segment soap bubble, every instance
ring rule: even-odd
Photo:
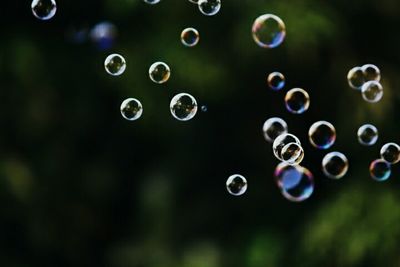
[[[198,6],[201,13],[208,16],[212,16],[218,13],[221,7],[221,0],[199,0],[198,2]]]
[[[383,96],[383,88],[381,84],[379,82],[375,81],[369,81],[365,83],[364,84],[361,89],[363,99],[368,102],[373,103],[375,103],[381,100]]]
[[[275,138],[284,133],[287,133],[288,129],[287,123],[282,119],[278,117],[273,117],[268,119],[267,119],[263,125],[263,130],[264,136],[267,141],[272,143],[275,139]]]
[[[254,22],[252,28],[252,34],[253,38],[257,45],[264,48],[274,48],[280,45],[284,40],[286,35],[286,31],[284,22],[277,16],[272,14],[265,14],[258,17]]]
[[[239,196],[245,193],[247,189],[247,180],[243,176],[238,174],[234,174],[229,177],[226,182],[226,187],[228,191],[230,194],[235,196]]]
[[[277,91],[282,89],[285,85],[285,78],[283,74],[279,72],[273,72],[269,74],[267,79],[269,87],[273,90]]]
[[[392,142],[384,145],[382,147],[380,151],[381,158],[387,162],[391,164],[395,164],[400,161],[400,146],[397,144]]]
[[[109,75],[118,76],[122,74],[123,74],[126,68],[126,63],[125,58],[118,54],[111,54],[106,58],[104,63],[105,69]]]
[[[371,146],[375,144],[377,142],[378,138],[378,132],[377,128],[373,125],[369,124],[364,124],[358,129],[357,134],[359,143],[366,146]]]
[[[357,90],[361,90],[361,88],[365,82],[365,77],[362,68],[357,66],[357,67],[352,68],[348,73],[347,77],[348,83],[350,87]]]
[[[170,77],[171,72],[169,67],[166,63],[162,62],[156,62],[152,64],[149,69],[149,76],[152,81],[158,84],[161,84],[167,82]]]
[[[369,169],[370,173],[370,174],[373,179],[377,181],[384,181],[388,179],[390,177],[391,173],[391,168],[390,164],[382,159],[378,159],[371,162]]]
[[[300,144],[299,144],[295,142],[292,142],[287,144],[283,147],[281,151],[281,155],[283,162],[287,163],[291,165],[296,165],[301,163],[304,157],[304,151]]]
[[[378,67],[372,64],[366,64],[361,67],[366,82],[367,81],[380,81],[381,77],[380,71]]]
[[[347,157],[343,154],[339,152],[331,152],[327,154],[326,154],[322,161],[322,169],[324,174],[328,177],[334,179],[339,179],[343,177],[347,173],[349,165]]]
[[[202,113],[203,112],[207,112],[208,110],[207,106],[206,105],[202,105],[201,108]]]
[[[336,131],[333,125],[330,123],[326,121],[318,121],[311,125],[309,129],[308,134],[310,143],[316,148],[321,149],[327,149],[331,147],[334,143],[336,139]]]
[[[303,113],[308,110],[310,103],[310,99],[309,95],[304,89],[298,88],[293,88],[286,93],[285,100],[285,104],[288,111],[295,114],[299,114]]]
[[[121,105],[120,108],[121,115],[127,120],[133,121],[139,119],[141,116],[143,112],[143,108],[141,102],[138,100],[134,98],[129,98],[125,100],[124,100]]]
[[[181,40],[182,44],[188,47],[192,47],[196,45],[199,41],[199,32],[194,28],[187,28],[183,30],[181,34]]]
[[[109,22],[105,21],[104,21],[95,25],[91,30],[89,34],[92,41],[98,49],[102,50],[106,50],[110,49],[114,45],[115,39],[117,35],[117,29],[115,25]]]
[[[282,154],[282,150],[287,144],[292,143],[296,143],[301,146],[300,140],[294,135],[292,134],[286,133],[284,133],[275,138],[275,139],[273,143],[273,152],[276,158],[283,161]]]
[[[276,168],[274,173],[274,177],[278,186],[281,191],[282,195],[287,199],[294,202],[300,202],[305,200],[309,198],[312,194],[314,190],[314,181],[312,173],[306,168],[299,165],[290,165],[286,163],[282,162]]]
[[[196,115],[197,111],[197,103],[194,97],[189,94],[185,93],[180,93],[173,97],[170,103],[170,111],[174,118],[181,121],[187,121],[191,119]]]
[[[34,16],[39,19],[42,20],[48,20],[54,17],[54,16],[56,12],[57,8],[55,0],[33,0],[31,4],[31,8]]]
[[[153,5],[154,4],[156,4],[160,2],[162,0],[144,0],[145,3]]]

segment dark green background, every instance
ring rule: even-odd
[[[369,163],[378,157],[381,145],[390,141],[399,142],[400,66],[400,1],[345,0],[329,1],[305,0],[223,0],[221,12],[212,18],[201,15],[196,6],[185,0],[163,0],[153,7],[138,0],[58,0],[58,12],[52,20],[44,22],[33,17],[29,1],[16,0],[1,3],[0,34],[0,266],[12,267],[23,266],[199,267],[346,266],[400,266],[400,216],[399,167],[394,165],[391,179],[383,183],[373,182],[368,173]],[[314,174],[316,186],[313,196],[303,203],[291,203],[282,197],[273,180],[272,173],[277,162],[261,131],[262,123],[271,116],[281,116],[288,122],[290,131],[301,139],[306,153],[304,163]],[[350,162],[349,172],[342,180],[334,181],[323,176],[320,165],[325,152],[312,148],[307,139],[308,128],[315,120],[329,120],[337,129],[337,143],[331,148],[346,154]],[[364,102],[358,92],[348,87],[346,77],[349,68],[371,62],[381,68],[384,97],[377,105]],[[252,39],[250,30],[255,17],[265,13],[277,14],[286,22],[287,38],[281,47],[270,50],[259,48]],[[73,30],[89,28],[103,20],[109,20],[117,26],[119,33],[116,44],[110,51],[99,51],[92,43],[76,44],[67,38]],[[169,102],[173,95],[184,91],[195,96],[200,105],[207,105],[208,113],[199,112],[192,121],[182,122],[173,119],[169,110]],[[302,87],[311,94],[311,107],[303,116],[287,113],[283,101],[285,91],[293,87]],[[142,118],[134,123],[123,120],[119,112],[120,103],[127,97],[139,98],[145,108]],[[122,53],[128,62],[126,72],[120,77],[111,77],[104,72],[103,61],[110,52]],[[356,130],[364,123],[376,124],[380,132],[379,142],[374,147],[363,147],[357,143]],[[166,61],[172,69],[171,79],[165,85],[156,85],[149,80],[147,72],[152,62]],[[225,181],[232,173],[240,173],[248,179],[249,189],[243,197],[233,197],[226,192]],[[197,28],[201,36],[200,44],[193,48],[186,48],[179,42],[180,31],[189,26]],[[274,92],[266,87],[266,75],[273,71],[282,71],[286,76],[287,86],[283,91]]]

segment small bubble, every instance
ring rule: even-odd
[[[398,144],[391,142],[393,143],[388,143],[382,146],[380,153],[382,159],[391,164],[395,164],[399,162],[400,160],[400,147]]]
[[[120,108],[121,115],[127,120],[132,121],[136,120],[140,118],[143,112],[143,108],[142,105],[139,100],[138,100],[134,98],[129,98],[125,100],[124,100],[121,105]]]
[[[258,17],[254,22],[252,28],[252,34],[253,38],[257,45],[264,48],[274,48],[280,45],[284,40],[286,35],[286,31],[284,22],[277,16],[272,14],[265,14]]]
[[[229,177],[226,182],[226,187],[228,191],[230,194],[235,196],[239,196],[245,193],[247,189],[247,180],[243,176],[238,174],[234,174]]]
[[[31,4],[31,8],[34,16],[39,19],[42,20],[48,20],[54,17],[54,16],[56,12],[57,8],[55,0],[33,0]]]
[[[188,47],[192,47],[196,45],[199,41],[200,37],[199,36],[199,32],[194,28],[187,28],[183,30],[181,34],[181,40],[182,44]]]
[[[365,81],[380,81],[381,77],[380,71],[378,67],[372,64],[366,64],[361,67],[361,69],[362,69]]]
[[[199,0],[198,2],[198,6],[201,13],[207,16],[212,16],[218,13],[221,7],[221,1],[219,0]]]
[[[336,138],[336,131],[333,125],[330,123],[326,121],[318,121],[311,125],[309,129],[308,134],[310,143],[316,148],[321,149],[327,149],[331,147],[335,142]]]
[[[296,143],[301,146],[300,140],[294,135],[293,134],[285,133],[284,133],[275,138],[275,139],[273,143],[273,152],[276,158],[282,161],[283,161],[282,155],[282,151],[285,146],[290,143]]]
[[[361,90],[361,88],[365,82],[365,78],[364,73],[361,67],[353,67],[348,73],[347,77],[348,83],[350,87],[357,90]]]
[[[285,78],[283,74],[279,72],[273,72],[269,74],[267,79],[269,87],[273,90],[277,91],[282,89],[285,85]]]
[[[162,0],[144,0],[145,3],[153,5],[158,3]]]
[[[290,165],[296,165],[301,163],[304,157],[304,151],[300,144],[299,144],[295,142],[292,142],[287,144],[282,148],[281,155],[283,162],[284,162]]]
[[[375,81],[369,81],[365,83],[364,84],[361,89],[363,99],[366,101],[370,103],[374,103],[378,102],[382,99],[383,95],[383,88],[381,84],[379,82]]]
[[[378,138],[378,132],[377,128],[373,125],[369,124],[364,124],[358,129],[357,134],[358,140],[360,144],[367,146],[371,146],[375,144],[377,142]]]
[[[282,134],[287,133],[288,129],[287,123],[282,119],[278,117],[273,117],[266,120],[263,125],[263,132],[264,136],[267,141],[272,143],[275,139],[277,137]]]
[[[118,76],[122,74],[123,74],[126,68],[126,63],[125,58],[118,54],[111,54],[106,58],[104,63],[105,69],[109,75]]]
[[[149,69],[149,76],[152,81],[158,84],[161,84],[167,82],[170,77],[171,72],[169,67],[166,63],[162,62],[156,62],[152,64]]]
[[[391,173],[391,168],[390,164],[382,159],[378,159],[371,162],[369,169],[370,173],[370,174],[373,179],[377,181],[384,181],[388,179],[390,177]]]
[[[328,177],[334,179],[339,179],[346,175],[349,165],[347,157],[343,154],[339,152],[331,152],[327,154],[326,154],[322,161],[322,169],[324,174]]]
[[[203,112],[207,112],[208,111],[208,107],[206,105],[202,105],[201,108],[202,113]]]
[[[107,50],[111,48],[114,44],[117,34],[117,29],[115,25],[109,22],[105,21],[97,24],[91,29],[90,34],[89,34],[92,41],[96,47],[100,50]]]
[[[191,119],[196,115],[197,111],[197,103],[194,97],[189,94],[185,93],[180,93],[173,97],[170,103],[170,111],[174,118],[181,121],[187,121]]]
[[[294,114],[301,114],[308,110],[310,103],[310,99],[309,95],[304,89],[298,88],[293,88],[286,93],[285,100],[285,104],[288,111]]]

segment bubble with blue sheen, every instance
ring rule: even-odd
[[[335,128],[330,122],[324,121],[318,121],[314,123],[313,123],[309,129],[308,134],[309,140],[312,145],[316,148],[321,149],[327,149],[329,148],[335,143],[336,139],[336,132]]]
[[[285,84],[285,78],[283,74],[279,72],[273,72],[269,74],[267,78],[268,85],[272,90],[277,91],[278,91],[284,88]]]
[[[301,142],[300,141],[295,135],[288,133],[284,133],[275,138],[275,139],[273,143],[273,152],[276,158],[282,161],[283,161],[282,155],[282,151],[284,147],[290,143],[296,143],[301,146]]]
[[[375,103],[379,102],[382,98],[384,93],[382,85],[377,81],[369,81],[365,83],[364,83],[361,89],[363,99],[368,102],[371,103]]]
[[[391,173],[391,164],[382,159],[378,159],[373,161],[372,161],[369,167],[370,174],[372,179],[373,179],[380,182],[387,180],[390,177]]]
[[[277,117],[273,117],[266,120],[263,125],[263,133],[264,137],[267,141],[271,143],[280,135],[288,132],[288,126],[286,122],[281,118]]]
[[[324,174],[329,178],[335,179],[339,179],[345,176],[347,172],[349,167],[349,163],[347,158],[344,154],[340,152],[335,151],[329,153],[325,155],[322,161],[322,169]]]
[[[374,125],[370,124],[365,124],[361,126],[360,126],[357,132],[357,136],[359,143],[365,146],[371,146],[375,144],[377,142],[378,138],[378,130]]]
[[[197,4],[200,11],[203,15],[210,16],[216,15],[220,10],[221,6],[221,0],[199,0]]]
[[[115,42],[116,36],[117,38],[117,27],[112,23],[107,21],[103,21],[94,25],[89,34],[92,41],[96,47],[100,50],[108,50],[112,48]]]
[[[239,174],[234,174],[229,177],[226,182],[226,186],[227,190],[230,194],[235,196],[239,196],[245,193],[247,189],[248,183],[247,185],[247,181],[245,177]]]
[[[31,4],[31,8],[33,15],[37,18],[41,20],[48,20],[52,18],[53,18],[56,13],[57,9],[57,6],[55,0],[33,0]]]
[[[286,34],[286,28],[284,23],[282,19],[275,15],[271,14],[265,14],[256,18],[252,26],[252,36],[257,45],[263,48],[273,48],[277,47],[282,44],[285,38]]]
[[[383,145],[380,151],[381,158],[390,164],[395,164],[399,162],[400,160],[400,146],[397,144],[393,142],[391,142]]]
[[[294,114],[301,114],[305,112],[309,109],[310,103],[310,99],[309,95],[304,89],[300,88],[293,88],[286,93],[285,98],[285,105],[288,111]]]

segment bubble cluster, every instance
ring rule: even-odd
[[[321,149],[327,149],[331,147],[334,143],[336,139],[336,131],[333,125],[330,123],[326,121],[317,121],[309,128],[308,135],[310,143],[316,148]]]
[[[126,119],[127,120],[132,121],[136,120],[140,118],[143,112],[143,108],[141,102],[138,100],[134,98],[129,98],[125,100],[121,103],[120,110],[122,117]]]
[[[170,111],[174,118],[181,121],[187,121],[191,119],[196,115],[197,111],[197,103],[195,98],[189,94],[185,93],[180,93],[173,97],[170,103]]]
[[[247,180],[243,176],[238,174],[234,174],[229,177],[226,182],[226,186],[227,190],[230,194],[235,196],[239,196],[245,193],[247,189]]]
[[[264,48],[274,48],[280,45],[284,41],[286,34],[286,30],[284,22],[278,16],[271,14],[264,14],[255,19],[252,28],[252,36],[257,45]]]
[[[379,82],[381,78],[381,76],[380,71],[378,67],[372,64],[364,64],[366,65],[353,67],[348,73],[347,76],[348,83],[350,87],[357,90],[361,90],[361,89],[364,84],[365,83],[369,81],[374,81]]]
[[[284,133],[275,138],[273,145],[273,152],[276,158],[289,164],[299,164],[304,157],[304,152],[301,146],[301,142],[294,134]],[[285,155],[282,155],[284,151]]]
[[[361,91],[363,99],[368,102],[370,103],[374,103],[378,102],[382,99],[383,95],[383,88],[381,84],[377,81],[368,81],[362,85]]]
[[[268,75],[267,81],[270,88],[275,91],[281,90],[285,85],[285,78],[283,74],[279,72],[273,72]]]
[[[346,175],[349,165],[347,157],[342,153],[340,152],[331,152],[327,154],[323,157],[322,164],[322,169],[324,174],[328,177],[334,179],[339,179]]]
[[[308,109],[310,105],[310,99],[309,95],[304,89],[298,88],[293,88],[286,93],[285,100],[285,104],[288,111],[294,114],[301,114],[308,110]]]
[[[295,202],[300,202],[305,200],[309,198],[312,194],[314,190],[314,181],[312,173],[306,168],[299,165],[290,165],[286,163],[282,162],[276,168],[274,173],[274,177],[279,189],[284,197],[289,200]]]
[[[195,28],[187,28],[183,30],[181,34],[181,40],[182,44],[188,47],[192,47],[196,45],[199,41],[200,40],[199,33]]]
[[[221,5],[221,0],[199,0],[198,2],[198,6],[201,13],[207,16],[212,16],[216,14],[220,11]]]
[[[105,21],[97,24],[92,28],[89,34],[90,38],[97,48],[101,50],[107,50],[111,48],[114,44],[117,34],[117,29],[115,25],[109,22]]]
[[[171,72],[169,67],[166,63],[162,62],[156,62],[152,64],[149,69],[149,76],[151,80],[155,83],[160,84],[167,82],[170,77]]]
[[[124,72],[126,68],[126,63],[125,58],[118,54],[111,54],[106,58],[104,63],[105,69],[107,73],[113,76],[118,76],[124,73]]]
[[[372,161],[369,168],[370,174],[373,179],[377,181],[384,181],[386,180],[390,177],[391,173],[391,165],[387,162],[382,159],[378,159],[373,161]]]
[[[56,13],[57,9],[57,6],[55,0],[33,0],[31,4],[31,8],[33,15],[37,18],[41,20],[48,20],[52,18],[53,18]]]
[[[376,127],[374,125],[370,124],[364,124],[358,129],[357,134],[358,140],[360,144],[367,146],[371,146],[375,144],[377,142],[378,138],[378,131]]]
[[[145,3],[153,5],[154,4],[156,4],[160,2],[162,0],[144,0]]]
[[[266,120],[263,125],[263,132],[264,136],[267,141],[272,143],[275,139],[277,137],[282,134],[287,133],[288,129],[287,123],[282,119],[278,117],[273,117]]]
[[[381,158],[385,161],[390,164],[395,164],[399,162],[400,160],[400,147],[398,144],[391,142],[392,143],[387,143],[384,145],[382,147],[380,151]]]

